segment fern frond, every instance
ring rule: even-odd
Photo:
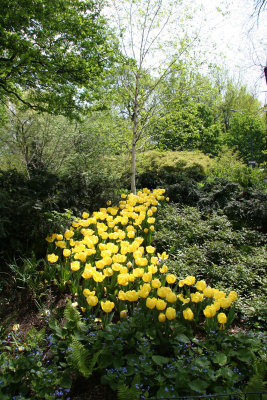
[[[89,352],[86,348],[77,338],[73,337],[72,338],[71,344],[72,352],[72,364],[74,368],[78,371],[86,378],[87,378],[91,375],[100,355],[102,351],[103,350],[100,350],[93,355],[93,357],[91,357]]]
[[[245,388],[244,392],[266,392],[266,384],[265,380],[266,368],[267,370],[266,364],[261,360],[259,360],[254,363],[254,373],[249,380]],[[258,396],[256,393],[255,395],[251,394],[247,395],[248,400],[258,400]],[[263,395],[263,400],[267,400],[267,395]]]
[[[79,331],[83,332],[87,332],[88,330],[88,326],[82,321],[78,321],[76,326]]]
[[[81,316],[78,310],[74,307],[72,305],[70,301],[69,300],[64,310],[64,318],[68,321],[66,322],[71,322],[76,324],[80,321],[81,317]]]
[[[134,387],[136,386],[129,387],[125,384],[123,383],[122,385],[121,383],[117,390],[118,398],[120,400],[136,400],[140,398],[140,394],[138,390]]]
[[[74,337],[72,337],[71,345],[72,353],[72,363],[73,367],[85,377],[87,378],[89,377],[91,373],[89,367],[90,359],[90,355],[88,351],[85,347],[79,340]]]
[[[92,373],[94,368],[97,362],[99,357],[103,350],[99,350],[99,351],[95,353],[93,357],[91,359],[89,369],[91,371],[91,375]]]

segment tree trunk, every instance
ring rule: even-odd
[[[136,194],[136,188],[135,171],[135,165],[136,147],[136,137],[134,133],[133,134],[132,142],[131,157],[131,192],[135,194]]]
[[[131,192],[135,194],[136,194],[136,188],[135,171],[135,167],[136,147],[137,137],[138,121],[138,117],[139,107],[138,103],[139,87],[139,75],[137,72],[136,76],[136,80],[135,95],[133,107],[133,134],[132,139],[131,160]]]

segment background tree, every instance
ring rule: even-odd
[[[221,100],[218,106],[218,111],[223,124],[224,124],[224,130],[228,131],[230,127],[230,121],[233,115],[231,110],[234,109],[238,110],[250,115],[256,115],[261,107],[261,103],[249,92],[247,86],[238,82],[234,82],[229,76],[227,72],[225,78],[221,82],[217,82],[220,92],[221,96]]]
[[[217,154],[220,148],[222,129],[218,107],[221,102],[221,97],[218,89],[214,81],[213,70],[205,76],[199,73],[194,72],[195,69],[192,63],[190,70],[181,67],[164,83],[168,86],[168,90],[163,91],[161,100],[164,105],[164,111],[162,116],[151,128],[156,136],[157,145],[162,149],[168,150],[193,150],[197,149],[210,154]]]
[[[264,150],[266,150],[266,128],[264,119],[265,119],[264,115],[258,116],[254,116],[250,114],[247,114],[236,112],[235,111],[233,117],[232,115],[230,126],[228,131],[224,137],[224,143],[233,148],[237,150],[244,161],[255,161],[259,163],[264,162]]]
[[[54,116],[47,113],[38,113],[31,109],[26,109],[18,102],[8,104],[6,112],[6,123],[0,127],[0,156],[2,169],[10,168],[14,168],[23,173],[30,179],[33,172],[37,170],[48,170],[54,173],[58,173],[62,171],[66,165],[67,161],[73,154],[73,146],[75,138],[78,134],[78,122],[70,122],[65,116]]]
[[[115,59],[116,49],[116,41],[107,27],[107,22],[101,15],[102,1],[94,0],[75,1],[69,0],[56,1],[52,0],[1,0],[0,28],[0,98],[4,96],[18,99],[26,105],[31,108],[57,114],[64,114],[72,117],[97,98],[97,88],[103,72],[111,67]],[[26,89],[27,99],[23,96]]]
[[[178,64],[178,60],[185,59],[185,55],[189,56],[190,51],[199,38],[195,28],[188,26],[188,22],[192,16],[182,1],[176,2],[157,0],[119,1],[114,0],[113,2],[116,13],[117,28],[121,39],[121,50],[133,62],[120,72],[119,94],[123,92],[121,99],[122,111],[128,113],[129,119],[129,127],[132,133],[131,144],[131,192],[136,193],[135,174],[135,163],[136,151],[142,147],[150,139],[148,126],[155,118],[159,118],[162,107],[156,90],[162,83],[166,77]]]
[[[30,179],[32,174],[39,169],[45,169],[50,172],[61,176],[73,172],[98,176],[105,174],[110,177],[110,169],[113,169],[114,174],[122,174],[125,169],[125,162],[123,165],[123,147],[125,140],[125,120],[120,117],[112,110],[93,111],[82,117],[80,121],[71,121],[63,116],[57,116],[46,113],[38,113],[31,109],[26,109],[18,102],[10,103],[6,109],[5,122],[0,128],[0,155],[1,169],[17,169]],[[121,155],[118,161],[118,154]]]

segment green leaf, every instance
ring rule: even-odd
[[[68,389],[70,389],[72,385],[72,379],[70,375],[69,371],[65,371],[67,372],[64,372],[62,377],[61,384],[62,387]]]
[[[153,356],[152,355],[152,359],[155,363],[156,364],[160,366],[165,364],[169,362],[170,360],[170,358],[165,357],[157,355]]]
[[[185,343],[189,343],[190,341],[190,340],[186,335],[182,334],[178,335],[177,335],[176,339],[178,342]]]
[[[172,391],[170,392],[166,386],[162,387],[159,387],[161,388],[157,391],[156,398],[159,399],[169,398],[170,396],[170,395],[174,398],[178,398],[179,393]]]
[[[204,380],[197,379],[188,382],[188,386],[193,390],[197,392],[203,392],[209,385],[209,383]]]
[[[216,353],[213,359],[213,362],[219,364],[221,366],[225,365],[227,361],[227,356],[223,353],[220,352]]]
[[[237,358],[241,361],[248,362],[252,361],[253,357],[252,353],[250,353],[252,352],[246,349],[240,349],[242,350],[238,350],[236,353]]]

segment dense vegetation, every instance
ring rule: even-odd
[[[207,54],[201,54],[195,14],[181,2],[177,6],[155,0],[122,0],[113,2],[121,18],[116,27],[111,8],[104,17],[102,1],[44,1],[4,0],[0,20],[0,281],[0,400],[58,399],[65,400],[96,400],[156,398],[265,391],[266,357],[266,243],[267,223],[266,120],[263,107],[245,86],[229,78],[229,73],[210,61]],[[149,65],[149,59],[160,49],[165,53],[159,66]],[[166,40],[160,29],[169,28],[172,40]],[[250,394],[247,400],[257,400],[257,395]],[[198,59],[192,57],[197,46]],[[173,31],[178,22],[181,29]]]
[[[100,394],[108,398],[117,395],[119,399],[153,396],[162,397],[169,391],[173,396],[196,394],[264,390],[263,379],[265,368],[263,333],[266,328],[265,302],[266,274],[266,236],[263,231],[266,214],[266,193],[252,180],[252,187],[243,187],[236,182],[217,177],[201,179],[194,169],[179,166],[179,173],[170,171],[173,159],[171,157],[169,170],[154,175],[164,185],[172,202],[159,208],[153,231],[147,236],[144,226],[136,235],[144,237],[146,245],[152,244],[164,259],[164,251],[170,256],[165,262],[168,266],[170,275],[174,274],[181,283],[185,277],[191,277],[225,293],[235,290],[238,294],[235,309],[235,320],[229,314],[227,330],[219,330],[214,323],[210,328],[202,319],[190,321],[182,319],[166,322],[166,330],[149,316],[140,324],[144,310],[128,307],[128,315],[119,325],[89,310],[85,313],[86,304],[82,298],[73,296],[79,289],[72,273],[63,260],[58,264],[48,263],[44,256],[46,251],[51,254],[53,243],[47,244],[44,238],[47,234],[67,232],[74,218],[71,209],[62,213],[52,208],[58,203],[51,203],[36,190],[32,203],[27,202],[22,210],[25,220],[19,225],[23,215],[16,214],[13,224],[17,226],[18,231],[12,230],[8,223],[4,224],[7,245],[3,247],[2,259],[5,265],[1,280],[2,330],[2,398],[20,395],[26,399],[31,397],[53,399],[76,398],[78,392],[86,398],[97,398],[97,385],[101,385]],[[114,208],[105,206],[104,198],[108,189],[94,186],[94,201],[98,200],[102,211],[116,209],[118,188],[114,195]],[[13,201],[21,202],[21,207],[9,206],[14,210],[19,210],[26,200],[21,189],[17,189]],[[24,195],[27,191],[21,175],[17,174],[19,185],[11,184],[5,195],[11,193],[11,188],[24,188]],[[7,317],[26,297],[27,303],[20,312]],[[34,206],[37,201],[50,207],[49,212]],[[76,192],[77,200],[68,204],[75,210],[79,203],[80,193]],[[228,212],[235,203],[240,210],[240,214]],[[140,179],[149,179],[151,172],[140,172]],[[208,372],[205,380],[200,380],[203,368]],[[78,221],[85,221],[89,214],[85,212]],[[30,216],[36,208],[35,220],[31,223]],[[195,169],[205,175],[204,165]],[[91,193],[87,192],[89,208],[95,205],[90,203]],[[63,200],[58,189],[56,200]],[[40,258],[29,254],[33,250]],[[90,188],[83,185],[84,193]],[[107,299],[104,293],[97,296]],[[199,166],[204,161],[200,155]],[[85,196],[80,204],[86,204]],[[257,198],[259,210],[255,210]],[[186,159],[187,153],[179,156]],[[191,293],[197,290],[190,286]],[[17,254],[17,261],[11,258]],[[9,209],[7,200],[5,210]]]

